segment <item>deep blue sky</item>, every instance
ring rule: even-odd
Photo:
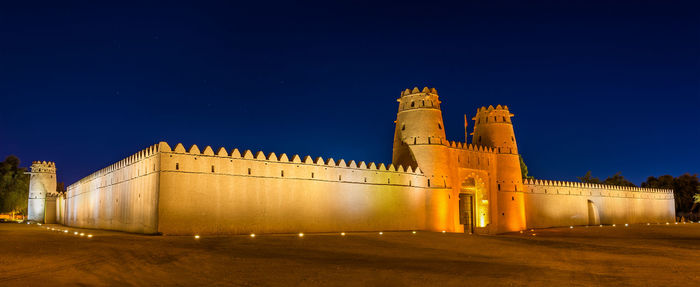
[[[399,91],[415,86],[435,86],[440,94],[448,139],[463,141],[463,113],[471,118],[480,105],[505,104],[512,110],[518,144],[532,175],[547,179],[572,180],[589,170],[603,178],[618,171],[638,184],[650,175],[700,173],[700,120],[700,6],[689,1],[570,1],[566,4],[480,1],[470,4],[382,4],[375,1],[339,4],[335,1],[316,3],[231,3],[195,1],[199,3],[89,3],[7,1],[0,3],[0,158],[15,153],[26,165],[33,160],[57,161],[60,179],[68,184],[158,141],[244,149],[381,162],[389,162]]]

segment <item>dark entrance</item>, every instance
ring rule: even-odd
[[[473,196],[470,194],[463,194],[463,193],[459,195],[459,216],[460,224],[464,225],[464,229],[465,233],[472,234],[474,230],[473,201]]]

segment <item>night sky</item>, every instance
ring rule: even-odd
[[[580,4],[525,4],[484,1],[460,5],[414,3],[385,5],[374,1],[340,4],[333,1],[314,3],[233,3],[194,1],[199,3],[79,3],[20,1],[3,1],[0,6],[0,157],[16,154],[26,167],[33,160],[56,161],[60,180],[68,184],[158,141],[191,145],[247,149],[257,151],[318,156],[390,163],[397,100],[402,89],[427,86],[438,88],[448,139],[463,141],[463,114],[471,118],[480,105],[508,105],[512,112],[519,149],[535,178],[573,180],[591,170],[594,176],[605,177],[619,171],[637,185],[650,175],[700,173],[700,119],[700,6],[691,2],[669,1],[562,1]]]

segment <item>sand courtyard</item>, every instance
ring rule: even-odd
[[[203,236],[197,239],[191,236],[149,236],[108,231],[68,228],[58,225],[34,225],[7,223],[0,225],[0,286],[76,285],[182,285],[285,286],[303,285],[346,286],[597,286],[691,286],[700,280],[700,223],[590,227],[555,228],[492,236],[403,231],[399,232],[330,234],[299,234]]]

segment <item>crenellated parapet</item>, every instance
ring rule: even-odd
[[[242,153],[239,149],[234,148],[229,152],[223,147],[218,148],[216,154],[211,146],[206,146],[202,152],[196,144],[187,149],[179,142],[173,149],[166,142],[160,142],[158,151],[163,152],[171,152],[177,154],[185,154],[199,156],[224,157],[224,158],[243,159],[268,162],[273,163],[294,163],[327,167],[332,167],[361,170],[370,170],[390,172],[403,173],[415,175],[422,175],[420,168],[413,169],[412,167],[395,166],[391,164],[368,162],[361,161],[357,162],[353,160],[347,161],[343,159],[337,160],[332,158],[324,159],[321,157],[314,158],[308,155],[302,157],[296,154],[291,156],[283,153],[278,156],[276,153],[272,152],[266,154],[261,151],[254,152],[250,150],[244,150]]]
[[[55,174],[56,172],[56,167],[54,162],[40,161],[33,161],[31,167],[30,165],[31,173],[51,173]]]
[[[643,187],[618,186],[612,185],[598,184],[575,182],[558,181],[552,180],[528,179],[524,179],[524,185],[540,186],[563,187],[581,188],[592,189],[596,189],[618,191],[635,192],[656,193],[673,194],[673,190],[671,189],[641,188]]]
[[[143,149],[129,156],[97,171],[81,179],[75,183],[68,186],[68,190],[72,189],[73,186],[88,182],[94,179],[132,165],[143,160],[143,159],[150,158],[154,156],[159,152],[160,144],[154,144]]]

